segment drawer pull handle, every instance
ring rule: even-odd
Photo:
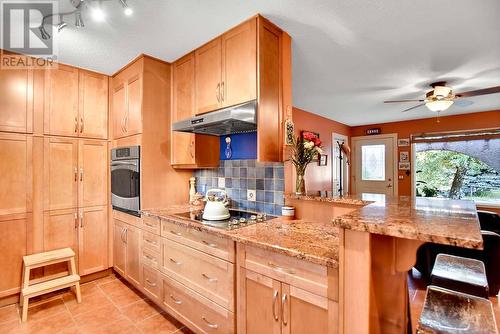
[[[276,304],[278,297],[279,292],[277,290],[274,292],[272,305],[273,317],[275,321],[278,321],[279,319],[278,315],[276,313]]]
[[[146,222],[144,222],[145,225],[152,228],[156,228],[156,226],[150,223]]]
[[[170,230],[170,233],[175,235],[178,236],[182,236],[182,234],[181,233]]]
[[[179,305],[182,304],[182,301],[177,299],[171,294],[169,296],[174,302],[174,303]]]
[[[205,322],[209,328],[216,329],[219,327],[217,324],[210,323],[206,318],[205,316],[202,316],[202,318]]]
[[[208,246],[213,248],[217,248],[217,245],[213,243],[210,243],[204,240],[202,240],[202,244],[203,243]]]
[[[175,260],[171,258],[168,259],[173,263],[177,265],[181,265],[182,263]]]
[[[158,242],[154,241],[148,239],[144,239],[145,241],[153,245],[157,245],[157,243]]]
[[[156,260],[152,257],[146,254],[143,254],[145,258],[146,258],[152,261],[154,261]]]
[[[153,287],[156,287],[157,284],[150,281],[148,280],[150,279],[146,279],[146,281],[148,284],[149,285]]]
[[[210,277],[207,275],[203,273],[202,274],[202,275],[204,278],[210,282],[215,282],[219,280],[216,278]]]
[[[273,270],[287,273],[292,275],[296,273],[295,270],[281,267],[277,265],[272,262],[268,262],[268,266],[270,266]]]

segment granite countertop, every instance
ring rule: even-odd
[[[285,199],[296,200],[312,201],[316,201],[330,203],[352,205],[360,205],[362,206],[370,204],[375,200],[380,199],[378,198],[370,197],[366,199],[362,196],[350,195],[341,197],[336,195],[329,191],[312,191],[305,194],[285,193],[284,196]],[[372,194],[370,194],[376,196],[378,195]]]
[[[381,195],[372,195],[373,203],[366,205],[334,219],[334,225],[342,228],[402,238],[470,248],[482,249],[483,245],[475,203],[471,201],[461,200],[452,200],[436,198],[414,198],[406,196],[394,197],[385,197]],[[370,199],[370,195],[365,195],[363,199]]]
[[[217,229],[193,220],[183,218],[176,215],[183,212],[200,210],[200,208],[183,205],[178,205],[163,209],[143,210],[142,213],[146,216],[157,217],[166,221],[183,226],[192,228],[222,237],[229,238],[240,243],[265,249],[333,268],[338,268],[338,256],[339,250],[338,229],[329,222],[320,223],[301,220],[285,220],[281,217],[232,230]]]

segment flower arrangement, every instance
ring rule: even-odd
[[[292,144],[291,157],[291,161],[295,167],[297,176],[296,183],[296,194],[305,194],[305,183],[304,176],[307,165],[315,159],[319,155],[323,153],[321,146],[322,143],[318,135],[304,130],[301,135],[295,138],[295,136]]]

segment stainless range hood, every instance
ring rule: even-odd
[[[257,131],[257,120],[256,116],[257,102],[255,100],[238,105],[233,106],[204,114],[180,121],[172,124],[172,130],[174,131],[219,136],[238,133]]]

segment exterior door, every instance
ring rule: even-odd
[[[353,162],[354,176],[353,174],[354,193],[358,194],[367,193],[372,193],[392,195],[397,195],[396,185],[397,175],[395,165],[394,154],[396,146],[396,137],[392,135],[379,135],[381,136],[358,137],[352,138],[353,150],[352,154],[354,158]]]
[[[241,268],[240,283],[241,290],[239,295],[242,312],[238,313],[238,332],[249,334],[281,334],[281,319],[280,315],[281,311],[280,299],[281,291],[281,283],[270,278],[246,269]]]
[[[79,145],[79,171],[78,176],[80,184],[79,199],[79,207],[99,206],[106,205],[108,196],[107,194],[108,184],[108,155],[107,142],[94,140],[80,140]]]
[[[107,215],[108,213],[107,206],[99,206],[101,207],[81,208],[79,214],[79,275],[85,275],[104,270],[108,268],[108,239],[107,237],[108,233]]]
[[[230,106],[256,99],[257,57],[257,44],[256,39],[257,34],[256,30],[257,23],[257,19],[253,19],[225,33],[222,37],[222,56],[223,80],[221,84],[221,101],[224,106]]]
[[[79,130],[78,99],[79,88],[78,87],[78,69],[65,65],[59,64],[57,69],[45,70],[45,101],[44,124],[44,134],[67,136],[78,136]]]
[[[126,254],[125,231],[126,224],[114,218],[113,231],[113,264],[114,270],[116,270],[121,276],[125,277]]]
[[[125,136],[125,119],[127,111],[126,96],[126,88],[124,82],[114,87],[113,91],[112,106],[113,137],[116,139]]]
[[[190,53],[173,64],[173,100],[172,123],[192,117],[195,112],[195,60],[194,53]],[[172,152],[172,164],[176,165],[190,165],[195,163],[194,146],[195,134],[172,132],[172,137],[173,145],[171,146]]]
[[[221,38],[218,38],[205,45],[195,51],[196,67],[196,114],[199,114],[215,110],[220,108],[222,104],[221,99],[222,57]]]
[[[142,133],[142,80],[140,75],[136,75],[128,80],[127,87],[127,113],[125,119],[125,131],[127,136]]]
[[[33,72],[29,70],[4,70],[0,72],[0,104],[0,131],[19,132],[21,133],[32,132],[33,104]]]
[[[141,234],[141,230],[131,225],[127,225],[125,233],[126,249],[126,268],[125,273],[127,280],[136,285],[139,286],[141,285],[141,278],[140,250]]]
[[[78,182],[79,178],[78,161],[78,139],[64,138],[52,138],[46,137],[44,140],[44,210],[55,210],[77,208],[78,204]]]
[[[108,77],[104,75],[82,70],[79,70],[79,103],[80,127],[79,132],[81,137],[103,139],[107,139],[108,125]]]

